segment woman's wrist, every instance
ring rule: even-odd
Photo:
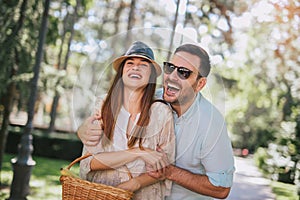
[[[131,148],[127,150],[126,151],[134,157],[134,160],[141,158],[141,150],[138,148]]]

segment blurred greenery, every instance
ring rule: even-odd
[[[232,53],[224,59],[223,68],[227,67],[223,74],[227,79],[234,83],[229,86],[228,93],[228,105],[227,119],[229,128],[232,133],[233,141],[233,146],[237,148],[245,148],[249,149],[251,153],[257,153],[260,158],[259,166],[262,167],[267,176],[273,179],[288,182],[299,182],[300,136],[300,86],[299,82],[300,78],[299,58],[300,48],[295,42],[300,40],[298,31],[293,28],[300,25],[299,14],[296,10],[299,10],[299,3],[293,0],[289,0],[284,3],[269,1],[254,1],[247,11],[249,15],[244,14],[240,17],[249,23],[246,28],[243,24],[235,30],[235,47]],[[265,148],[264,152],[261,148]]]
[[[59,181],[60,173],[60,168],[64,168],[64,167],[68,166],[69,162],[63,160],[59,160],[40,157],[33,157],[37,164],[33,169],[32,174],[30,181],[30,195],[26,196],[28,200],[35,200],[39,199],[50,200],[56,200],[61,199],[61,185]],[[5,154],[4,159],[3,166],[3,170],[1,174],[2,189],[0,191],[0,199],[4,199],[9,197],[9,192],[13,174],[12,173],[12,169],[10,161],[16,155],[9,154]],[[80,173],[79,172],[79,165],[75,164],[70,170],[76,174]]]
[[[148,1],[144,0],[135,1],[73,0],[52,0],[51,4],[48,30],[39,84],[39,92],[36,104],[35,126],[48,126],[51,120],[50,112],[55,95],[60,95],[57,110],[56,128],[72,130],[74,131],[86,116],[90,115],[94,108],[95,97],[104,94],[114,73],[110,65],[113,59],[124,52],[129,42],[141,39],[155,49],[156,59],[160,63],[166,60],[169,52],[182,43],[194,42],[199,44],[208,51],[212,62],[212,74],[209,78],[209,83],[204,92],[213,100],[217,99],[218,106],[224,113],[234,148],[248,149],[250,153],[256,153],[257,163],[270,179],[294,182],[300,192],[300,44],[299,30],[300,24],[300,5],[298,0],[279,1],[275,0],[227,0],[180,1],[178,16],[176,16],[176,2],[169,0]],[[0,8],[0,52],[0,115],[2,126],[10,113],[17,122],[26,109],[29,92],[29,81],[32,77],[32,70],[37,44],[37,38],[44,2],[31,0],[10,1],[4,0]],[[1,131],[0,146],[2,151],[5,143],[5,126]],[[178,20],[173,29],[174,18]],[[172,39],[171,32],[175,33]]]
[[[272,190],[276,196],[276,200],[299,200],[299,196],[297,194],[297,189],[295,185],[288,184],[280,182],[276,182],[274,180],[271,184]]]

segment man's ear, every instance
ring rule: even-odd
[[[198,81],[196,89],[198,93],[201,89],[202,90],[203,87],[204,89],[204,85],[205,86],[207,82],[207,78],[205,77],[201,77]]]

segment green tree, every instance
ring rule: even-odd
[[[22,95],[28,93],[28,90],[25,84],[19,84],[24,81],[29,80],[31,76],[29,74],[33,64],[33,54],[35,51],[37,43],[36,42],[37,32],[33,31],[39,22],[40,22],[39,17],[41,14],[38,9],[42,4],[38,1],[23,0],[25,1],[2,1],[1,6],[0,27],[2,35],[0,39],[0,61],[2,66],[0,69],[0,79],[1,83],[0,90],[0,97],[3,110],[3,115],[1,116],[0,147],[0,170],[1,170],[3,154],[5,149],[6,140],[8,132],[9,116],[13,105],[13,101],[17,94]],[[16,92],[21,91],[23,92]]]
[[[229,96],[230,101],[228,102],[230,109],[228,113],[228,118],[230,129],[234,134],[235,138],[234,147],[248,148],[253,152],[259,147],[264,147],[269,150],[269,161],[265,160],[265,162],[271,163],[269,172],[279,173],[279,169],[283,167],[286,170],[291,167],[291,175],[294,176],[300,153],[299,148],[299,131],[300,99],[299,93],[300,89],[299,82],[300,75],[299,64],[299,52],[300,54],[298,28],[300,24],[299,20],[299,2],[292,0],[283,2],[267,1],[257,1],[249,2],[248,9],[240,18],[235,18],[235,23],[240,24],[234,35],[234,51],[226,59],[224,66],[228,69],[223,75],[229,79],[235,81],[230,85]],[[276,155],[280,155],[285,161],[280,163],[274,152],[274,144],[278,149]]]
[[[48,24],[47,25],[50,4],[50,0],[45,0],[44,6],[40,28],[39,30],[38,45],[35,58],[35,62],[33,70],[34,75],[31,81],[30,94],[28,105],[28,117],[24,132],[22,136],[18,151],[18,155],[17,158],[13,159],[12,162],[14,170],[13,169],[14,174],[11,186],[10,199],[26,199],[26,197],[29,193],[29,182],[31,174],[31,170],[35,163],[32,159],[31,154],[33,150],[32,143],[32,135],[34,112],[34,108],[37,96],[39,73],[43,55],[43,50]]]
[[[64,9],[67,11],[67,15],[64,18],[62,23],[63,29],[61,36],[61,42],[57,59],[57,69],[66,71],[67,69],[69,59],[70,55],[70,48],[74,35],[74,25],[78,19],[78,10],[79,10],[81,6],[81,2],[80,0],[76,0],[75,5],[73,5],[67,4],[67,8]],[[60,93],[58,89],[57,89],[63,80],[62,81],[62,77],[58,79],[55,85],[55,94],[53,98],[50,115],[50,123],[48,128],[48,132],[50,132],[54,131],[55,127],[55,122],[57,113],[57,109],[60,97]],[[62,59],[63,55],[63,47],[66,46],[65,54],[64,59]],[[74,12],[70,13],[69,14],[69,10],[71,10]],[[65,45],[65,40],[67,36],[67,40]]]

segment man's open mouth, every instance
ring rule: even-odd
[[[177,85],[170,83],[168,83],[167,86],[167,91],[172,94],[174,94],[180,90],[181,88]]]

